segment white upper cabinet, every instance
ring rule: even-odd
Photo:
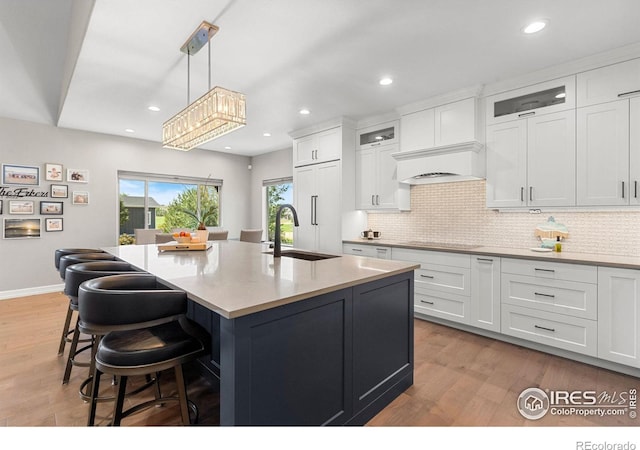
[[[562,111],[574,109],[576,105],[575,96],[575,76],[569,76],[498,94],[488,97],[486,104],[486,121],[487,125]]]
[[[339,127],[312,134],[295,139],[293,143],[293,159],[294,167],[296,167],[341,159],[342,148],[342,137],[341,128]]]
[[[580,73],[577,76],[577,106],[580,107],[598,104],[613,101],[630,96],[636,95],[640,95],[640,58],[638,58]]]
[[[629,199],[629,100],[620,100],[615,102],[603,103],[577,109],[577,205],[584,206],[628,205]]]
[[[358,131],[359,150],[356,151],[355,165],[356,169],[356,208],[366,210],[386,209],[391,210],[410,210],[410,186],[399,182],[397,178],[397,162],[391,155],[399,151],[396,138],[397,134],[398,121],[388,123],[364,129]]]
[[[575,206],[575,112],[571,110],[494,124],[487,127],[486,141],[487,149],[487,180],[486,184],[487,206],[492,208],[558,206]]]
[[[466,99],[411,113],[402,115],[401,120],[401,151],[419,150],[471,141],[478,139],[477,106],[477,98],[468,98]]]

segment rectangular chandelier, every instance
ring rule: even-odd
[[[216,86],[163,124],[163,147],[187,151],[246,125],[245,95]]]
[[[187,151],[246,125],[246,103],[244,94],[216,86],[211,90],[211,63],[210,40],[218,32],[218,27],[204,21],[181,48],[182,52],[187,53],[188,68],[190,56],[196,53],[207,43],[209,44],[209,91],[184,109],[165,122],[162,127],[163,147]],[[189,103],[190,79],[190,74],[188,69],[187,81],[187,103]]]

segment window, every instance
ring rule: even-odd
[[[274,180],[267,180],[263,181],[263,189],[265,201],[264,206],[264,215],[266,226],[268,233],[267,239],[272,242],[275,238],[275,222],[277,209],[279,205],[287,203],[291,205],[293,196],[293,187],[292,178],[285,178]],[[289,209],[282,210],[281,223],[281,242],[285,245],[293,245],[293,216]]]
[[[201,222],[206,226],[220,226],[220,195],[222,180],[217,180],[154,175],[126,172],[119,172],[120,224],[120,234],[134,234],[134,229],[139,228],[159,229],[165,232],[170,232],[174,229],[181,228],[196,229]]]

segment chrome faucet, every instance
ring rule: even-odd
[[[289,208],[293,214],[294,224],[295,226],[299,226],[298,218],[297,213],[293,206],[289,204],[283,204],[278,207],[276,214],[275,223],[274,253],[273,251],[274,257],[281,257],[281,211],[286,208]]]

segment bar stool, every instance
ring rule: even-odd
[[[197,407],[188,401],[182,365],[210,352],[210,337],[204,329],[186,317],[187,307],[186,292],[168,289],[159,283],[155,276],[148,274],[123,274],[92,279],[81,284],[78,295],[80,320],[95,330],[102,330],[104,334],[97,348],[88,422],[89,427],[94,425],[101,374],[116,375],[119,379],[117,397],[114,405],[112,425],[119,426],[123,418],[154,405],[162,404],[169,401],[179,401],[183,425],[190,424],[189,408],[193,408],[197,422]],[[142,402],[123,411],[128,376],[155,374],[157,381],[160,371],[174,368],[178,392],[177,396],[165,397],[157,395],[155,399]]]
[[[55,250],[54,260],[55,268],[59,273],[62,280],[64,281],[65,273],[60,270],[60,260],[64,257],[70,255],[85,254],[83,255],[98,254],[108,254],[99,249],[87,248],[63,248]],[[73,328],[70,327],[74,310],[70,308],[68,308],[60,341],[58,353],[58,357],[63,355],[66,344],[72,342],[70,337],[73,333]]]
[[[87,280],[104,276],[135,272],[140,272],[136,268],[125,262],[113,260],[93,260],[91,261],[72,264],[67,267],[65,273],[65,287],[64,292],[69,298],[69,310],[74,311],[78,311],[78,290],[81,283]],[[96,335],[89,330],[81,329],[80,319],[78,314],[73,330],[70,349],[63,378],[62,384],[67,384],[69,380],[73,366],[90,367],[89,375],[93,374],[93,356],[88,363],[76,361],[76,356],[88,349],[97,347],[95,346]],[[90,344],[78,349],[78,343],[81,342],[80,337],[81,333],[92,337],[81,341],[86,342],[90,342]]]

